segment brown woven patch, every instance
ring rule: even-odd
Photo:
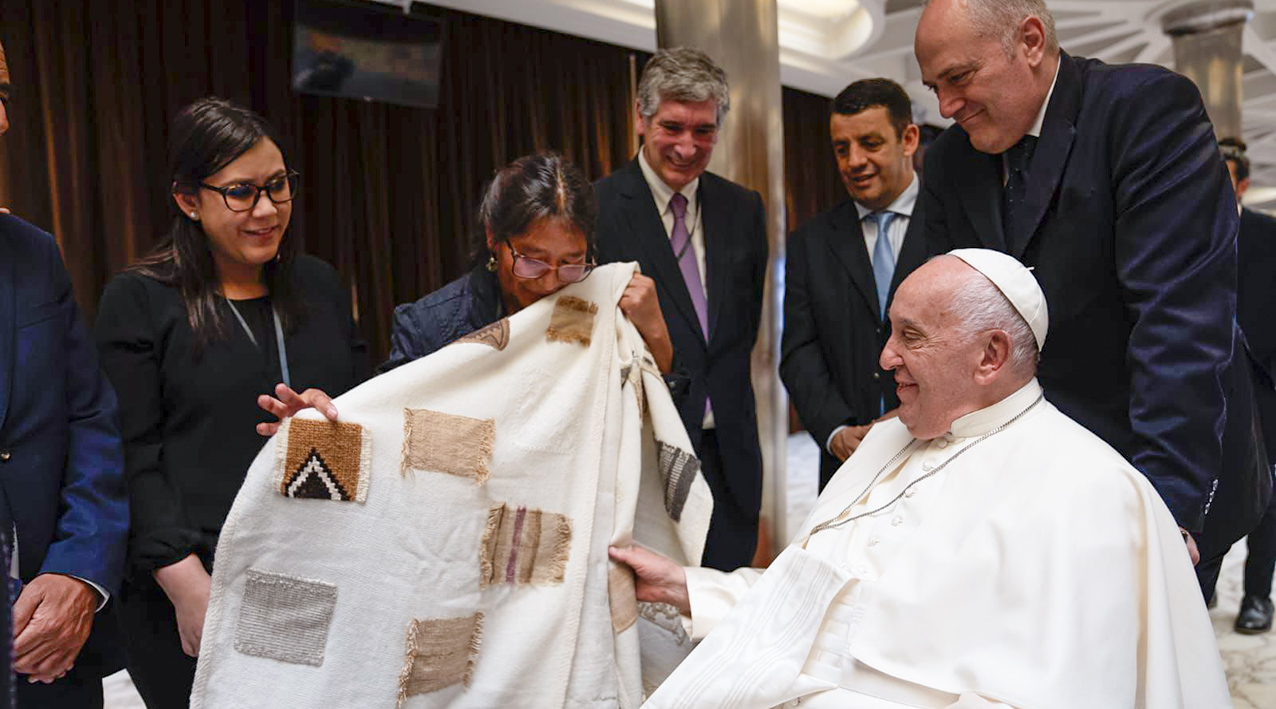
[[[480,546],[481,585],[485,587],[502,583],[541,585],[559,584],[563,581],[570,549],[571,523],[564,515],[523,507],[512,507],[503,504],[491,508]]]
[[[699,460],[694,454],[657,440],[658,456],[658,468],[664,487],[664,500],[667,513],[672,520],[678,522],[693,482],[700,469]]]
[[[359,424],[294,418],[287,422],[279,452],[279,467],[275,476],[280,494],[287,497],[365,502],[366,498],[370,466],[370,436]]]
[[[472,478],[480,485],[487,481],[494,442],[495,426],[492,419],[479,419],[422,409],[405,409],[404,447],[401,471],[405,476],[409,468],[447,473]]]
[[[483,614],[477,613],[468,617],[413,620],[408,624],[406,660],[400,674],[397,706],[401,706],[407,697],[433,692],[457,684],[469,685],[481,641]]]
[[[637,604],[639,616],[673,636],[676,642],[680,646],[690,643],[691,641],[684,628],[679,611],[672,605],[662,603],[642,602]]]
[[[608,578],[608,588],[611,618],[614,632],[618,634],[632,626],[637,621],[638,613],[634,576],[631,569],[623,564],[612,563],[609,569]]]
[[[596,304],[573,296],[560,296],[556,302],[546,334],[546,340],[581,344],[586,346],[590,345],[594,319],[598,309]]]
[[[458,342],[482,344],[487,345],[499,351],[504,350],[509,341],[510,335],[509,320],[504,318],[498,321],[456,340]]]

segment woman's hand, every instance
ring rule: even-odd
[[[667,374],[672,370],[673,349],[665,320],[660,307],[654,281],[649,277],[635,273],[626,288],[619,302],[619,307],[635,326],[650,350],[660,371]]]
[[[198,657],[209,598],[211,579],[196,555],[192,554],[174,564],[155,570],[152,574],[174,607],[183,652],[191,657]]]
[[[337,409],[327,394],[319,389],[311,388],[299,394],[281,382],[275,389],[275,397],[263,394],[257,399],[260,408],[276,416],[280,420],[273,422],[256,424],[256,430],[259,435],[270,437],[276,433],[282,420],[293,415],[305,408],[315,408],[330,420],[335,422],[338,418]]]

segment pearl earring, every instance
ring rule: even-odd
[[[195,211],[191,211],[190,214],[190,218],[193,220],[198,220],[197,214]]]

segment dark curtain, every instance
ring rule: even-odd
[[[287,238],[301,239],[304,250],[333,264],[351,286],[358,320],[376,361],[387,353],[393,306],[419,298],[463,273],[470,265],[473,218],[484,185],[495,169],[521,155],[544,149],[558,150],[596,180],[630,159],[633,141],[630,63],[640,69],[648,55],[598,42],[440,8],[414,6],[444,23],[440,105],[434,110],[297,94],[290,90],[293,0],[134,0],[128,4],[74,0],[3,0],[0,4],[0,30],[14,83],[10,133],[0,140],[0,204],[58,236],[82,308],[90,318],[107,279],[150,248],[166,230],[174,214],[168,192],[167,131],[173,115],[192,100],[214,93],[259,111],[280,130],[290,166],[302,172],[302,190]],[[787,154],[790,224],[830,205],[823,183],[833,174],[827,144],[827,99],[785,89],[786,141],[799,149]]]
[[[832,99],[785,87],[782,94],[782,111],[784,130],[785,188],[787,229],[791,232],[819,213],[833,207],[848,197],[837,171],[829,133],[829,121]]]

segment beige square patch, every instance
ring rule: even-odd
[[[557,584],[563,581],[571,543],[571,522],[563,515],[519,506],[515,508],[503,504],[491,508],[480,547],[481,585],[485,587],[502,583],[541,585]]]
[[[586,346],[590,344],[595,316],[598,309],[596,304],[573,296],[560,296],[556,302],[546,334],[546,340],[581,344]]]
[[[632,570],[623,564],[612,563],[609,568],[608,579],[608,588],[611,618],[614,632],[618,634],[629,628],[636,622],[638,615],[638,608],[634,578]]]
[[[287,497],[365,502],[370,473],[370,434],[359,424],[295,418],[285,422],[279,434],[282,438],[278,445],[278,467],[275,480],[280,494]]]
[[[499,351],[504,350],[509,341],[510,335],[510,328],[508,319],[504,318],[494,323],[460,338],[454,341],[460,343],[471,343],[487,345]]]
[[[477,484],[482,484],[488,479],[495,434],[495,425],[493,419],[479,419],[422,409],[405,409],[404,447],[401,472],[406,475],[409,468],[441,472],[474,479]]]
[[[405,663],[399,678],[398,706],[402,705],[407,697],[433,692],[457,684],[469,685],[481,641],[483,614],[477,613],[468,617],[413,620],[409,623]]]

